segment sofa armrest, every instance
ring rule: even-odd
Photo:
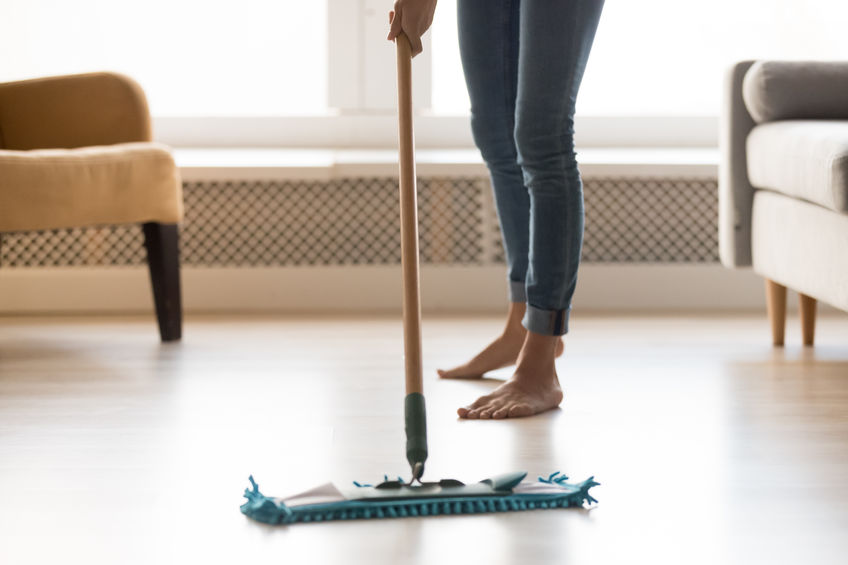
[[[848,62],[800,61],[759,61],[751,67],[745,76],[743,84],[743,95],[748,111],[757,123],[789,119],[848,119]]]
[[[0,84],[0,148],[19,150],[46,148],[70,148],[128,142],[150,141],[152,137],[149,112],[145,96],[140,86],[130,78],[116,73],[93,73],[44,78]]]
[[[751,266],[751,220],[754,190],[748,179],[746,147],[747,137],[755,124],[744,103],[742,91],[744,77],[755,61],[743,61],[732,66],[726,73],[720,121],[719,206],[719,248],[721,263],[727,267]]]

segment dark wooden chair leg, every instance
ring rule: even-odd
[[[179,249],[179,232],[177,224],[144,223],[143,228],[145,244],[154,300],[161,339],[165,342],[181,340],[182,318]]]
[[[786,307],[786,287],[766,278],[766,294],[768,315],[771,323],[773,343],[774,346],[784,346]]]

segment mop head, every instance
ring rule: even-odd
[[[510,473],[467,485],[453,479],[410,485],[401,480],[387,480],[375,486],[354,483],[355,487],[344,491],[330,483],[294,496],[273,499],[262,494],[252,476],[248,479],[253,487],[245,490],[246,503],[241,506],[242,513],[255,520],[270,524],[286,524],[335,520],[389,518],[516,511],[523,510],[563,508],[598,502],[588,493],[589,489],[600,484],[591,477],[580,483],[567,483],[565,474],[555,473],[546,478],[539,477],[537,481],[523,481],[527,473]]]

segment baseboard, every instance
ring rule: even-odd
[[[182,268],[184,305],[187,312],[399,312],[401,302],[401,272],[399,266],[322,266],[316,267],[258,268]],[[749,270],[732,271],[715,264],[589,264],[582,265],[573,307],[585,311],[764,310],[763,280]],[[0,313],[127,313],[152,311],[152,301],[146,268],[76,268],[0,269]],[[423,265],[421,269],[422,309],[426,312],[503,312],[507,299],[504,266],[451,266]],[[795,308],[795,301],[790,299],[790,308]]]

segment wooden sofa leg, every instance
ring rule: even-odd
[[[778,346],[783,346],[784,344],[786,309],[786,287],[766,278],[766,294],[768,315],[770,322],[772,331],[773,345]]]
[[[144,223],[143,228],[148,265],[161,340],[166,342],[181,340],[182,317],[179,251],[179,233],[177,224]]]
[[[812,346],[814,342],[817,303],[816,299],[803,294],[799,293],[800,305],[800,311],[802,327],[802,338],[804,346]]]

